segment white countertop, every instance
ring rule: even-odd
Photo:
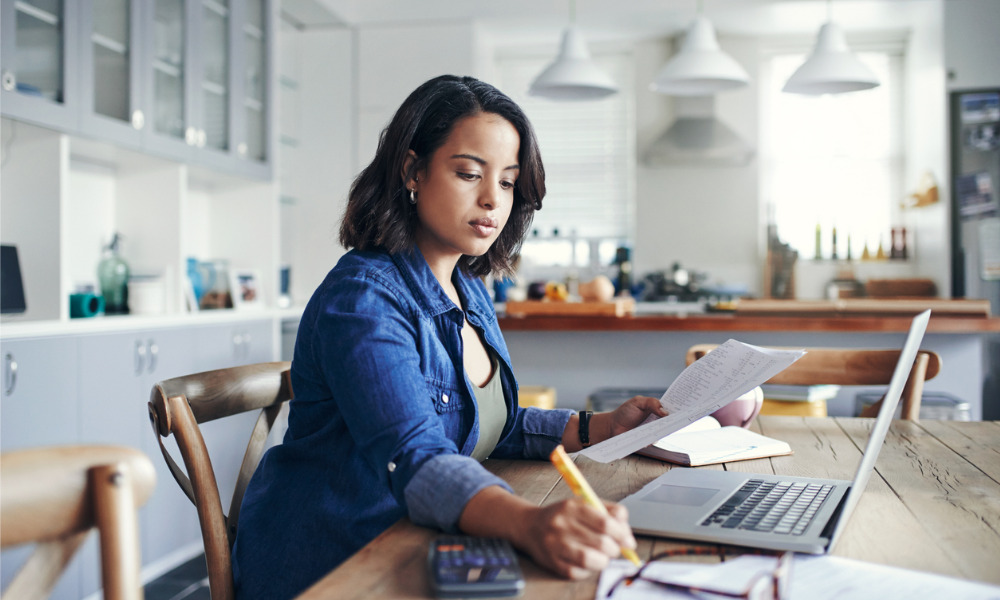
[[[299,320],[304,306],[279,309],[249,309],[245,310],[229,309],[209,310],[186,314],[156,315],[121,315],[61,320],[27,321],[6,321],[0,324],[0,339],[16,339],[65,335],[129,331],[138,330],[204,326],[265,320]]]

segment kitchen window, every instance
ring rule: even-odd
[[[522,249],[521,270],[535,276],[564,274],[567,268],[577,268],[583,274],[592,274],[607,268],[614,260],[617,246],[630,245],[635,210],[634,175],[635,167],[633,57],[627,52],[593,54],[594,59],[620,87],[619,92],[601,100],[576,102],[551,100],[529,96],[527,91],[531,82],[553,58],[551,51],[534,55],[508,55],[497,58],[497,85],[523,108],[535,128],[546,171],[547,194],[541,211],[536,213],[532,230]]]
[[[866,248],[873,257],[881,244],[887,254],[891,248],[890,232],[900,217],[898,206],[903,195],[902,92],[902,49],[859,49],[858,44],[851,44],[860,59],[875,72],[882,84],[870,90],[816,97],[785,93],[780,88],[806,57],[804,53],[775,53],[766,58],[761,70],[761,91],[760,180],[762,201],[768,208],[768,221],[776,225],[778,238],[798,251],[800,259],[860,258]],[[832,245],[836,228],[836,248]]]

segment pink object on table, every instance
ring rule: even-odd
[[[746,428],[761,410],[763,399],[762,389],[758,386],[711,414],[723,426],[737,426]]]

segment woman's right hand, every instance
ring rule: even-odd
[[[636,543],[628,524],[627,511],[623,506],[612,503],[604,503],[609,514],[605,515],[578,498],[572,499],[533,509],[513,543],[534,558],[535,562],[564,577],[575,579],[585,578],[605,568],[610,560],[619,556],[622,547],[635,548]]]

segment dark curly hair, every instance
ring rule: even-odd
[[[495,114],[507,120],[521,136],[518,161],[520,169],[514,193],[514,201],[508,222],[490,249],[482,256],[463,256],[457,265],[463,272],[476,276],[512,274],[522,241],[531,224],[534,211],[540,210],[545,192],[545,173],[533,128],[521,108],[506,95],[493,86],[471,77],[443,75],[425,82],[410,94],[381,134],[375,157],[353,182],[340,230],[340,242],[344,247],[365,250],[382,248],[393,254],[413,248],[417,218],[415,209],[409,202],[404,182],[427,165],[435,151],[445,143],[456,122],[466,117],[482,113]],[[417,158],[403,177],[408,150],[413,150]]]

